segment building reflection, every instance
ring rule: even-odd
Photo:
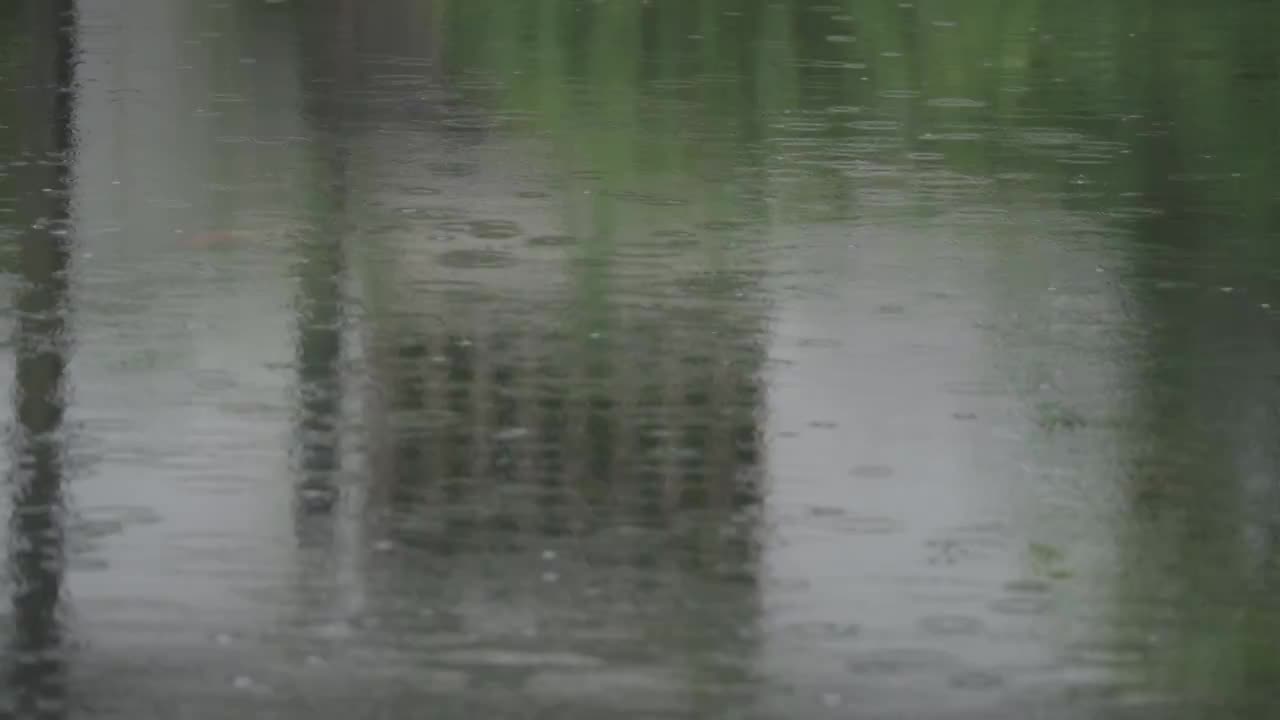
[[[360,299],[360,348],[336,349],[335,317],[337,285],[303,284],[304,306],[334,310],[322,318],[299,317],[323,362],[309,363],[300,343],[299,379],[305,388],[336,387],[335,358],[358,356],[370,381],[346,391],[363,397],[359,436],[343,440],[363,450],[361,519],[359,630],[371,645],[405,654],[414,667],[463,670],[478,698],[502,697],[507,690],[583,697],[627,682],[689,709],[749,700],[759,619],[763,449],[761,435],[764,314],[754,276],[736,270],[732,258],[701,256],[683,236],[634,232],[660,225],[670,209],[610,178],[587,172],[553,181],[596,183],[584,202],[567,208],[547,193],[527,193],[509,171],[517,153],[539,154],[534,145],[492,134],[481,107],[419,106],[412,98],[444,96],[450,78],[439,78],[429,24],[375,41],[360,29],[397,24],[381,16],[407,9],[361,9],[341,47],[356,59],[345,90],[325,104],[342,109],[330,139],[349,153],[346,206],[352,210],[346,268]],[[604,660],[588,687],[563,687],[556,663],[567,657]],[[331,88],[342,66],[317,46],[307,86]],[[708,221],[700,208],[682,208],[681,216],[727,238],[741,229]],[[307,264],[328,284],[342,274],[335,264],[308,259]],[[307,405],[302,415],[333,421],[339,403]],[[653,253],[681,255],[679,270],[662,272]],[[459,242],[434,244],[444,234]]]
[[[492,305],[461,321],[380,328],[370,349],[382,388],[370,401],[373,490],[367,527],[369,546],[388,550],[372,568],[370,597],[405,595],[423,599],[452,630],[503,643],[567,645],[590,655],[663,653],[643,660],[668,669],[683,664],[690,683],[743,687],[720,673],[742,673],[755,635],[761,509],[758,372],[760,345],[748,323],[716,309],[699,318],[676,310],[620,313],[603,329],[557,329],[554,308],[521,311]]]

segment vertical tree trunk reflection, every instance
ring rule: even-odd
[[[325,156],[317,159],[317,181],[310,197],[312,221],[299,248],[296,351],[299,391],[298,434],[300,481],[298,499],[300,541],[306,543],[307,517],[329,514],[340,493],[334,479],[340,464],[339,422],[342,402],[341,376],[344,262],[342,242],[346,220],[347,147],[334,136],[341,133],[340,105],[349,65],[354,62],[347,42],[351,3],[342,1],[334,17],[338,25],[327,33],[313,27],[304,27],[304,59],[310,73],[318,64],[325,88],[308,98],[308,117],[316,133],[324,137]],[[332,41],[313,44],[316,34]]]
[[[73,37],[66,25],[73,22],[73,0],[25,0],[20,8],[26,51],[20,66],[20,98],[17,114],[18,147],[22,158],[17,170],[19,222],[24,229],[18,240],[17,257],[21,281],[16,297],[14,408],[17,426],[13,436],[9,490],[12,495],[8,566],[13,624],[8,674],[10,711],[16,717],[62,717],[65,713],[65,666],[63,633],[59,621],[65,561],[62,495],[64,452],[61,430],[65,405],[64,388],[68,349],[67,341],[69,194],[67,159],[71,144],[71,100]]]

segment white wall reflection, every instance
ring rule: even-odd
[[[776,263],[769,283],[777,300],[770,378],[770,524],[774,529],[766,560],[770,641],[765,654],[768,673],[806,690],[811,701],[867,707],[882,701],[906,712],[997,708],[1020,692],[1055,683],[1063,644],[1078,635],[1079,594],[1095,595],[1097,554],[1109,552],[1096,499],[1086,495],[1116,483],[1116,439],[1100,429],[1125,411],[1123,397],[1115,392],[1130,371],[1108,330],[1124,330],[1123,296],[1106,273],[1125,270],[1099,228],[1044,199],[1025,197],[1003,203],[977,192],[941,202],[925,193],[898,200],[943,207],[914,222],[901,211],[868,208],[854,225],[780,225],[774,235],[791,250]],[[803,630],[828,636],[814,643]]]
[[[80,3],[73,173],[76,225],[74,416],[85,465],[74,487],[76,513],[90,539],[72,587],[87,637],[97,648],[191,642],[202,634],[239,631],[268,622],[275,611],[270,597],[254,597],[248,587],[269,593],[290,563],[288,509],[291,499],[288,450],[293,287],[288,245],[307,222],[298,216],[304,129],[296,62],[284,17],[245,17],[237,7],[147,0]]]

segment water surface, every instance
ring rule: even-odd
[[[4,427],[0,717],[83,718],[1127,718],[1263,718],[1279,713],[1280,457],[1270,446],[1280,420],[1280,223],[1275,38],[1280,16],[1262,2],[779,2],[678,1],[22,0],[0,14],[0,340]]]

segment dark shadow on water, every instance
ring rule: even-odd
[[[64,470],[66,453],[63,426],[69,341],[67,335],[69,244],[68,174],[65,159],[72,148],[71,126],[74,41],[71,28],[74,9],[72,0],[26,0],[18,9],[20,30],[28,46],[19,63],[19,106],[16,119],[19,152],[27,162],[15,173],[17,184],[17,263],[21,281],[16,295],[15,372],[12,398],[16,423],[10,440],[11,468],[6,484],[11,498],[6,585],[10,587],[12,619],[0,696],[0,717],[59,718],[67,715],[67,641],[62,623],[64,608],[65,541]]]

